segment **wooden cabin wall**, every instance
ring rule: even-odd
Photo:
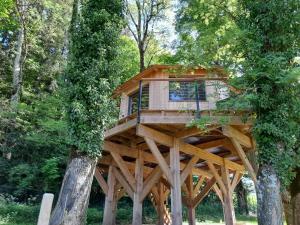
[[[152,110],[196,110],[196,101],[169,101],[169,81],[149,81],[149,109]],[[221,99],[226,98],[228,94],[228,88],[224,84],[224,82],[215,80],[205,81],[206,95],[206,101],[200,101],[200,110],[211,110],[216,108],[216,102]],[[128,116],[128,110],[129,98],[128,96],[132,93],[138,90],[138,84],[126,92],[122,94],[121,99],[120,110],[120,114],[119,118],[121,119]],[[169,78],[170,74],[164,73],[157,73],[150,77],[153,78]]]

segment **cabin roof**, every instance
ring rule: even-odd
[[[143,79],[144,78],[149,78],[153,77],[160,72],[164,72],[172,74],[173,72],[175,76],[175,71],[180,74],[180,76],[186,77],[189,76],[204,76],[212,74],[216,77],[228,78],[228,74],[220,67],[215,67],[208,69],[206,69],[202,67],[187,67],[180,65],[152,65],[143,71],[139,73],[122,84],[117,87],[113,93],[113,96],[117,96],[129,89],[133,87],[138,85],[139,81]]]

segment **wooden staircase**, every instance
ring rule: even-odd
[[[160,225],[171,225],[171,215],[168,208],[167,208],[166,204],[164,204],[163,211],[163,218],[164,222],[163,224],[159,224],[159,220],[157,224]],[[159,210],[158,206],[159,207],[157,199],[155,197],[152,192],[150,192],[149,197],[149,198],[157,212],[159,215]]]

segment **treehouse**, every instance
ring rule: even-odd
[[[195,208],[212,190],[219,198],[224,210],[224,218],[227,225],[235,224],[235,216],[232,197],[233,191],[246,170],[256,183],[255,172],[245,154],[254,149],[252,140],[250,135],[251,121],[242,121],[242,113],[226,111],[221,112],[216,110],[216,105],[228,97],[230,89],[234,91],[227,83],[227,75],[221,68],[215,68],[207,70],[201,68],[189,69],[178,66],[155,65],[138,74],[117,88],[113,97],[120,98],[120,111],[118,124],[105,132],[105,139],[103,147],[103,155],[99,160],[95,173],[95,177],[106,196],[103,223],[106,225],[115,224],[115,219],[118,200],[124,196],[129,196],[133,201],[133,215],[132,224],[138,225],[142,224],[142,208],[144,199],[149,198],[157,212],[158,218],[157,224],[182,224],[182,204],[188,208],[188,214],[189,224],[195,224]],[[202,126],[192,126],[198,123]]]

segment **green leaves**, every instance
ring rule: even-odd
[[[233,75],[230,82],[240,90],[240,94],[232,94],[231,98],[218,104],[221,110],[247,110],[255,119],[253,134],[258,145],[258,156],[260,164],[270,164],[276,168],[283,184],[287,185],[293,176],[294,169],[299,165],[300,121],[300,97],[299,66],[296,61],[300,48],[300,4],[299,0],[281,1],[256,1],[240,0],[212,1],[200,0],[202,1],[190,0],[185,2],[187,7],[182,7],[179,12],[179,21],[177,28],[181,36],[181,43],[178,54],[190,64],[201,64],[209,66],[216,64],[227,68]]]
[[[100,147],[104,137],[104,130],[113,122],[116,117],[116,108],[111,97],[112,91],[120,80],[120,67],[117,48],[122,24],[121,11],[121,1],[117,0],[113,1],[109,1],[99,0],[95,1],[85,0],[82,5],[81,13],[73,16],[73,22],[71,31],[70,52],[67,69],[63,78],[63,93],[67,115],[68,127],[70,139],[70,144],[76,147],[77,151],[92,157],[100,156]]]

